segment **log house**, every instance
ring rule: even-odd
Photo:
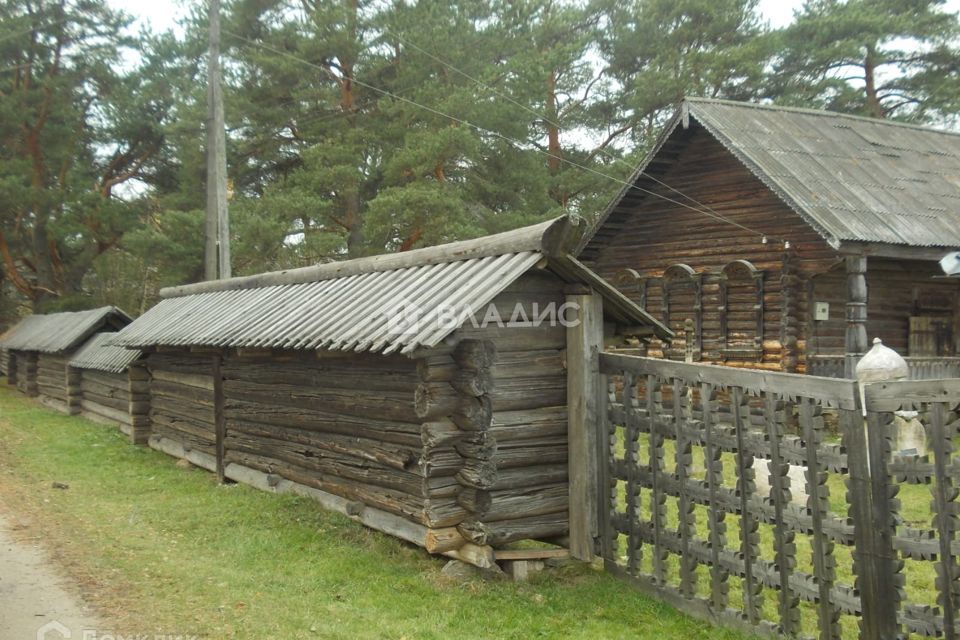
[[[944,278],[936,261],[960,245],[960,188],[960,134],[921,127],[820,111],[690,98],[683,103],[651,152],[580,245],[579,258],[679,335],[669,346],[652,341],[647,355],[681,360],[690,351],[692,361],[850,378],[855,361],[867,350],[867,337],[878,337],[909,359],[912,377],[959,377],[960,369],[960,280]],[[682,331],[687,319],[692,320],[692,332]]]

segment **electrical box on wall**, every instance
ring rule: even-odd
[[[828,302],[815,302],[814,307],[814,321],[825,321],[829,319],[829,310],[830,306]]]

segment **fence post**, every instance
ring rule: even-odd
[[[606,409],[605,383],[599,372],[599,355],[603,345],[603,299],[588,289],[569,290],[565,301],[576,313],[576,321],[569,322],[566,330],[567,348],[568,463],[570,553],[573,558],[589,562],[594,558],[595,541],[599,534],[598,478],[599,434],[604,427],[603,413]]]
[[[856,587],[860,594],[862,611],[860,638],[885,640],[897,638],[898,632],[897,615],[899,604],[897,582],[896,553],[893,546],[894,524],[890,506],[891,490],[887,470],[891,449],[885,432],[887,426],[881,414],[869,410],[865,429],[863,420],[858,411],[842,410],[845,449],[848,456],[849,475],[847,500],[854,525],[855,547],[853,553]]]

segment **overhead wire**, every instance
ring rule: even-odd
[[[566,130],[557,122],[552,120],[545,115],[511,97],[507,94],[471,75],[445,60],[419,46],[387,27],[382,27],[384,31],[404,44],[474,83],[478,86],[513,104],[560,131]],[[707,212],[736,226],[741,226],[736,223],[706,204],[670,185],[648,172],[642,170],[637,173],[644,176],[674,193],[686,199]],[[616,156],[603,148],[599,148],[599,152],[611,160],[628,166],[632,171],[635,167],[622,158]],[[750,232],[767,239],[767,235],[755,230]]]
[[[766,234],[707,210],[695,207],[662,194],[642,187],[564,157],[554,155],[530,142],[517,140],[499,132],[488,129],[462,118],[457,117],[368,83],[353,77],[352,83],[388,97],[502,140],[518,148],[529,150],[558,160],[568,165],[609,180],[627,187],[725,223],[762,238],[767,238]],[[276,48],[264,43],[255,41],[227,30],[223,30],[224,33],[242,42],[271,52],[323,72],[338,81],[342,79],[325,67],[285,51]]]

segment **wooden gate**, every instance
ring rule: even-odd
[[[958,637],[956,609],[960,595],[957,527],[959,462],[952,452],[954,439],[960,435],[960,379],[875,384],[867,389],[867,418],[862,415],[854,381],[742,370],[600,353],[601,378],[608,391],[605,410],[599,411],[599,545],[606,568],[685,612],[766,635],[831,638]],[[898,454],[895,447],[900,410],[916,411],[929,447],[928,455]]]

